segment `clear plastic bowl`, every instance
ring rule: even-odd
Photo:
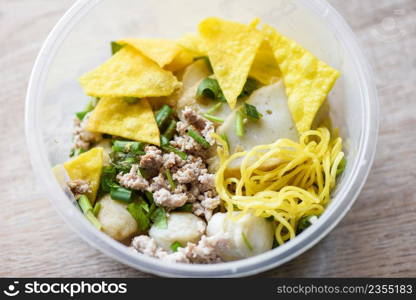
[[[375,152],[378,124],[378,106],[375,87],[369,67],[351,30],[340,15],[324,0],[255,0],[213,0],[209,1],[185,0],[80,0],[73,5],[54,28],[44,44],[36,61],[30,81],[26,102],[26,131],[29,151],[34,169],[56,209],[65,220],[80,236],[94,247],[117,260],[138,269],[158,275],[181,277],[230,277],[251,275],[276,267],[294,258],[309,249],[330,232],[350,208],[361,189],[369,172]],[[330,96],[331,114],[334,125],[340,128],[340,133],[345,142],[348,165],[333,194],[333,199],[325,212],[316,223],[296,238],[277,248],[249,259],[212,265],[169,264],[134,252],[95,229],[71,203],[53,176],[51,167],[67,159],[71,141],[72,120],[75,112],[84,107],[87,98],[83,93],[77,81],[80,75],[98,65],[110,56],[109,41],[129,36],[178,38],[184,33],[196,31],[197,23],[207,16],[216,16],[248,23],[252,18],[257,17],[299,42],[317,56],[340,70],[342,74]]]

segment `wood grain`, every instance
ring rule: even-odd
[[[295,277],[378,276],[393,277],[416,276],[416,189],[416,70],[416,58],[413,53],[416,46],[416,1],[412,0],[331,0],[331,4],[344,16],[357,35],[363,48],[372,64],[378,88],[381,108],[380,119],[380,134],[376,159],[368,180],[355,205],[335,230],[316,246],[291,262],[258,276],[271,277]],[[2,193],[0,215],[0,276],[29,276],[144,277],[151,276],[123,265],[105,256],[85,243],[67,227],[53,209],[36,180],[31,170],[24,138],[24,98],[32,65],[46,35],[64,12],[74,2],[70,0],[0,0],[0,37],[2,49],[0,59],[1,80],[0,99],[0,189]]]

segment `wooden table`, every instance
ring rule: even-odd
[[[374,69],[381,107],[381,125],[377,156],[366,185],[352,209],[338,226],[323,241],[301,256],[285,265],[260,275],[268,277],[379,276],[416,276],[416,55],[416,0],[332,0],[331,2],[347,20],[357,35]],[[0,101],[0,186],[1,196],[0,223],[0,276],[52,276],[145,277],[150,276],[114,261],[89,246],[67,227],[51,206],[41,187],[37,183],[30,165],[24,138],[24,99],[30,71],[42,43],[52,27],[73,1],[69,0],[0,0],[0,30],[1,49],[0,62],[1,78]]]

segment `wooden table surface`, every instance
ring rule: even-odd
[[[416,0],[330,0],[331,4],[344,16],[355,32],[374,69],[381,107],[379,144],[374,165],[364,188],[352,209],[337,227],[326,238],[313,248],[289,263],[260,275],[267,277],[286,277],[387,276],[416,276],[416,72]],[[0,104],[0,189],[1,193],[0,226],[0,276],[28,276],[145,277],[152,276],[123,265],[102,254],[87,244],[68,228],[54,210],[35,178],[29,162],[24,136],[24,99],[30,72],[37,54],[47,34],[73,1],[69,0],[0,0],[0,39],[1,43],[0,66],[1,73]]]

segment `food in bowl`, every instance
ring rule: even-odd
[[[177,41],[162,39],[125,38],[111,43],[113,55],[103,64],[81,76],[80,83],[85,93],[92,98],[84,110],[76,114],[70,160],[54,168],[55,174],[64,175],[65,185],[88,220],[97,228],[116,240],[131,246],[134,251],[170,262],[191,263],[215,263],[241,259],[264,253],[294,238],[319,218],[330,201],[331,193],[346,164],[340,138],[332,127],[328,114],[328,96],[340,73],[314,56],[303,47],[256,19],[248,25],[215,18],[208,18],[199,23],[198,34],[187,34]]]

